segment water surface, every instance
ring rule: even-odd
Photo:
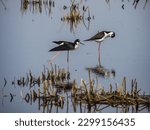
[[[146,7],[144,2],[140,1],[136,7],[131,0],[130,2],[127,1],[123,2],[119,0],[108,2],[104,0],[87,1],[83,1],[79,7],[82,13],[82,9],[83,5],[89,8],[91,19],[90,21],[86,20],[88,13],[85,13],[85,26],[82,19],[75,27],[71,28],[71,24],[61,20],[61,18],[69,12],[69,9],[64,9],[64,5],[69,8],[70,2],[65,0],[57,1],[59,0],[52,1],[51,7],[43,5],[40,11],[38,7],[33,8],[31,4],[26,10],[22,10],[21,1],[12,0],[3,1],[5,6],[0,2],[0,105],[0,112],[43,112],[43,110],[38,110],[38,105],[37,101],[33,104],[27,103],[20,97],[20,89],[25,93],[29,91],[28,87],[21,88],[21,87],[12,85],[13,80],[25,75],[30,69],[36,75],[40,75],[43,70],[44,66],[49,67],[48,61],[56,54],[48,52],[51,48],[57,46],[51,42],[54,40],[62,40],[73,41],[78,38],[82,41],[94,35],[99,31],[108,30],[116,32],[116,37],[112,39],[110,38],[106,39],[101,46],[101,62],[104,67],[108,69],[114,69],[116,73],[116,76],[112,78],[110,77],[106,78],[98,77],[99,83],[108,91],[110,82],[115,87],[115,83],[120,84],[125,75],[127,78],[127,89],[130,90],[131,80],[136,78],[139,88],[147,94],[150,94],[150,82],[149,78],[150,70],[149,68],[150,64],[150,43],[149,45],[150,37],[149,38],[150,30],[149,31],[150,24],[150,6],[148,1]],[[88,81],[88,73],[85,68],[98,65],[97,56],[97,49],[98,45],[94,42],[86,42],[84,46],[81,45],[77,50],[70,53],[70,59],[69,64],[72,79],[76,79],[79,84],[81,77],[87,81]],[[67,68],[67,63],[66,52],[62,52],[53,62],[61,67]],[[52,112],[74,112],[71,102],[68,110],[66,104],[64,110],[53,108]],[[116,109],[107,108],[101,112],[116,112]],[[15,94],[14,99],[10,103],[10,93]],[[8,80],[6,85],[4,88],[5,81],[4,79]],[[95,79],[96,77],[93,73],[92,78]],[[76,112],[81,112],[78,108]],[[86,110],[82,112],[88,112]]]

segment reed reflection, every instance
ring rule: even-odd
[[[4,0],[0,0],[0,2],[2,5],[5,11],[7,8],[4,2],[2,1]]]
[[[121,6],[124,11],[125,7],[125,2],[131,3],[133,6],[135,10],[139,4],[143,4],[143,8],[145,8],[149,0],[144,0],[144,4],[139,2],[143,2],[143,0],[122,0],[122,6]],[[110,4],[111,0],[105,0],[105,1],[110,7]]]
[[[11,103],[14,99],[14,98],[16,95],[10,92],[10,93],[5,94],[5,89],[7,89],[7,80],[4,76],[4,82],[3,86],[0,90],[0,98],[2,101],[2,107],[4,104],[4,98],[8,98],[9,102]]]
[[[49,17],[52,12],[52,8],[56,7],[55,6],[55,4],[54,0],[37,0],[39,1],[35,0],[21,0],[21,5],[20,9],[22,13],[23,14],[27,12],[28,10],[32,12],[33,14],[36,13],[42,13],[44,8],[45,10],[45,12],[48,13]]]
[[[107,92],[100,84],[95,85],[95,84],[93,80],[91,80],[90,70],[89,72],[89,80],[87,84],[85,80],[81,80],[81,83],[78,87],[78,84],[74,81],[71,92],[62,92],[60,93],[56,91],[54,91],[54,87],[50,92],[50,86],[47,85],[47,81],[44,81],[42,87],[39,87],[38,91],[33,90],[26,94],[25,98],[24,98],[26,102],[31,104],[38,100],[38,109],[43,111],[44,112],[57,112],[57,113],[63,110],[63,112],[70,112],[70,107],[73,107],[73,112],[93,112],[102,112],[109,108],[116,108],[116,112],[121,112],[125,113],[130,112],[140,112],[145,109],[149,111],[150,104],[149,103],[149,96],[145,95],[140,95],[137,87],[137,83],[136,79],[131,81],[131,92],[129,92],[126,88],[126,77],[123,78],[121,85],[115,85],[116,89],[114,91],[112,84]],[[68,104],[72,102],[72,106]]]
[[[65,71],[61,69],[55,65],[54,70],[53,67],[50,69],[44,67],[44,71],[43,71],[40,76],[35,76],[30,70],[26,77],[22,77],[17,80],[12,82],[16,84],[16,86],[21,88],[20,94],[20,98],[21,98],[28,104],[33,105],[37,104],[37,110],[41,112],[68,112],[78,112],[82,113],[87,112],[100,112],[107,111],[107,109],[112,109],[117,111],[115,112],[141,112],[146,109],[149,113],[150,107],[150,96],[144,94],[146,93],[141,94],[141,89],[138,88],[137,80],[133,79],[131,82],[131,90],[127,90],[126,77],[124,77],[120,85],[116,84],[114,86],[110,83],[109,90],[105,90],[105,88],[99,83],[92,79],[91,72],[92,71],[88,70],[88,76],[89,78],[87,82],[82,78],[80,84],[73,80],[72,84],[66,87],[65,81],[67,80],[65,75]],[[9,97],[11,102],[15,100],[15,95],[11,93],[5,95],[3,91],[2,98],[4,99]],[[24,90],[24,87],[26,87],[29,89]],[[2,102],[3,104],[6,102]],[[35,110],[36,112],[36,107]]]
[[[76,0],[72,0],[70,6],[66,6],[66,5],[63,6],[63,10],[67,11],[66,12],[66,14],[65,15],[61,17],[61,21],[66,22],[68,25],[69,23],[70,28],[70,32],[76,33],[75,32],[75,30],[80,23],[81,25],[81,21],[82,22],[84,26],[88,31],[90,27],[90,23],[91,19],[94,19],[94,16],[91,17],[90,13],[89,6],[85,6],[84,4],[86,4],[81,0],[80,2],[76,2]]]
[[[14,99],[16,96],[16,94],[11,93],[11,92],[7,94],[5,94],[4,90],[1,90],[0,93],[0,98],[2,101],[2,107],[4,104],[4,99],[7,98],[8,99],[10,103],[14,101]]]

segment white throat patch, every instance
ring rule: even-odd
[[[113,32],[109,32],[111,33],[108,33],[110,37],[115,33]]]
[[[75,47],[75,49],[78,48],[80,43],[78,42],[76,42]]]

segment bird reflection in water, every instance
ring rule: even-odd
[[[114,38],[115,36],[115,32],[111,31],[103,31],[99,32],[93,36],[83,41],[94,41],[98,43],[99,44],[98,47],[98,61],[99,65],[95,67],[89,68],[86,69],[93,71],[92,72],[103,77],[115,77],[115,70],[109,70],[105,68],[101,65],[100,56],[100,46],[103,41],[107,38],[109,37]]]
[[[87,67],[86,70],[89,70],[96,75],[104,78],[111,78],[115,77],[116,73],[114,69],[108,69],[101,65],[99,66],[100,65],[93,67]]]

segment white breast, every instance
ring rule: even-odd
[[[75,49],[78,48],[80,43],[78,41],[75,45]]]
[[[101,42],[107,37],[102,37],[104,38],[98,39],[97,38],[96,42]]]

